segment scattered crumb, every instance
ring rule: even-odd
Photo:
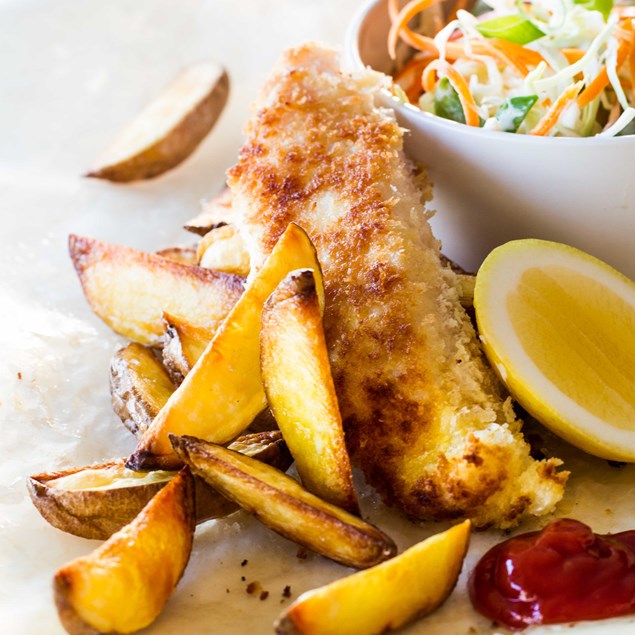
[[[269,594],[269,592],[265,590],[263,590],[260,594],[259,599],[262,601],[266,600],[268,598]]]
[[[21,371],[20,373],[18,370],[17,375],[18,380],[22,380],[23,377]]]
[[[252,594],[260,590],[262,588],[261,587],[260,583],[256,581],[252,581],[247,585],[246,590],[247,594]]]
[[[241,562],[241,567],[243,567],[247,565],[249,560],[245,559]]]
[[[299,548],[297,552],[296,557],[301,560],[306,560],[308,557],[308,553],[306,549],[301,547],[302,548]]]
[[[286,585],[283,590],[282,593],[283,598],[290,598],[291,596],[291,587],[288,585]]]

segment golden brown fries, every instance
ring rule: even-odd
[[[191,322],[213,329],[217,328],[243,293],[243,281],[240,277],[174,262],[163,257],[100,241],[71,235],[69,239],[70,254],[87,299],[93,311],[116,332],[135,341],[149,345],[160,345],[164,332],[162,320],[163,311],[184,316]]]
[[[465,521],[414,546],[387,562],[338,580],[330,584],[303,594],[280,616],[275,625],[277,635],[375,635],[396,629],[416,618],[429,614],[445,601],[456,584],[468,546],[470,533],[470,521]]]
[[[90,554],[76,559],[57,571],[54,578],[54,594],[61,622],[71,635],[84,635],[88,633],[129,633],[142,629],[154,621],[171,595],[185,568],[190,556],[195,525],[194,506],[194,481],[188,470],[182,470],[147,504],[136,518]]]
[[[204,202],[202,210],[199,214],[184,225],[184,229],[193,233],[203,236],[213,229],[229,224],[233,223],[236,217],[232,204],[232,196],[229,188],[225,187],[217,196]]]
[[[175,386],[163,365],[151,350],[137,343],[130,343],[115,354],[111,360],[110,379],[110,386],[113,409],[127,428],[135,435],[140,437],[150,425],[157,414],[175,390]]]
[[[27,479],[27,485],[33,503],[43,517],[53,526],[68,533],[86,538],[104,540],[133,520],[153,496],[173,478],[176,473],[170,471],[136,472],[126,469],[122,460],[34,475]],[[269,464],[283,471],[287,470],[293,461],[279,430],[241,435],[229,448]],[[223,517],[237,510],[239,506],[225,498],[200,479],[195,477],[196,503],[195,515],[198,523],[213,518]]]
[[[312,270],[302,270],[290,273],[266,301],[262,316],[261,347],[261,364],[262,376],[269,405],[294,459],[303,484],[308,490],[324,500],[359,515],[359,508],[336,395],[331,374],[315,280]]]
[[[224,225],[211,231],[202,238],[198,245],[197,255],[200,266],[219,271],[247,277],[250,271],[250,258],[244,242],[237,228],[233,225]]]
[[[359,568],[370,567],[396,554],[396,546],[390,538],[374,526],[343,510],[322,500],[309,492],[293,479],[276,469],[219,445],[209,443],[193,437],[171,435],[171,440],[178,455],[193,471],[221,493],[235,502],[277,533],[344,565]]]
[[[316,277],[320,276],[318,263],[312,243],[304,231],[293,223],[287,229],[228,317],[223,323],[206,350],[147,430],[127,464],[132,469],[174,469],[182,464],[174,453],[168,437],[170,433],[187,434],[218,443],[226,443],[240,434],[267,405],[260,374],[260,329],[262,308],[267,298],[285,276],[294,269],[306,267],[316,270]]]
[[[215,330],[193,324],[181,316],[164,313],[163,317],[165,328],[165,335],[164,346],[162,350],[163,362],[170,372],[180,374],[181,378],[186,376],[198,360],[213,337]]]
[[[221,67],[210,62],[193,65],[180,74],[165,90],[162,95],[150,104],[137,116],[100,160],[99,166],[90,171],[86,176],[121,182],[126,182],[155,177],[173,168],[189,156],[214,126],[226,103],[229,91],[229,81],[226,71]]]

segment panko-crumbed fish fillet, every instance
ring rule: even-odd
[[[455,274],[440,264],[440,245],[431,232],[420,188],[402,151],[403,134],[391,111],[374,106],[374,96],[383,83],[383,76],[369,71],[350,76],[340,71],[336,53],[308,43],[287,52],[264,87],[246,130],[247,138],[237,165],[229,171],[229,182],[254,266],[258,267],[291,220],[302,226],[314,241],[323,267],[327,297],[325,326],[332,368],[350,451],[372,485],[390,502],[415,517],[437,519],[469,517],[479,526],[512,527],[524,515],[550,512],[562,496],[567,474],[556,472],[560,460],[532,460],[509,401],[483,358],[473,327],[460,305]],[[430,194],[429,183],[423,182],[425,196]]]

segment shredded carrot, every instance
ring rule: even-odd
[[[388,37],[388,49],[391,59],[396,59],[396,45],[401,32],[406,28],[411,19],[433,4],[441,0],[411,0],[401,9],[396,17],[392,22]],[[411,35],[416,35],[412,30]]]
[[[573,64],[583,57],[586,51],[578,48],[562,48],[561,51],[569,63],[569,64]]]
[[[438,67],[437,60],[426,66],[426,67],[423,71],[421,78],[421,84],[424,92],[430,92],[434,91],[437,82],[436,78]]]
[[[577,99],[578,104],[581,108],[587,105],[602,93],[603,90],[608,86],[610,82],[607,70],[606,63],[596,76],[580,94]],[[633,47],[632,35],[629,39],[621,39],[618,47],[616,65],[618,70],[625,61],[629,52]]]
[[[422,57],[416,57],[407,62],[394,76],[394,81],[400,84],[411,103],[416,103],[421,94],[422,90],[421,83],[419,79],[424,69],[429,65],[433,58],[430,55]]]
[[[560,117],[567,107],[572,104],[583,86],[583,82],[580,81],[567,87],[555,101],[536,125],[528,134],[538,136],[544,136],[548,134],[557,123]]]
[[[490,42],[494,44],[504,51],[511,58],[515,58],[520,63],[524,65],[537,66],[542,61],[546,61],[540,53],[510,41],[499,39],[491,39]]]
[[[481,124],[476,103],[463,76],[457,71],[455,67],[445,61],[440,59],[436,59],[429,64],[425,69],[422,76],[422,85],[425,91],[433,90],[436,85],[435,72],[445,75],[457,93],[465,116],[465,123],[470,126],[477,127]]]
[[[631,99],[635,104],[635,18],[631,23],[631,27],[633,31],[633,36],[631,41],[631,45],[629,57],[629,71],[631,87]]]
[[[474,51],[483,54],[488,54],[498,60],[504,66],[514,69],[520,77],[525,77],[528,73],[528,69],[525,64],[518,60],[511,48],[503,40],[493,39],[484,39],[475,41],[472,46]]]
[[[438,56],[439,53],[433,38],[419,34],[406,27],[405,27],[399,32],[399,37],[407,44],[413,48],[422,52],[426,52]]]

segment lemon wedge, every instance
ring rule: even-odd
[[[579,250],[563,244],[533,239],[511,241],[491,252],[477,274],[474,302],[478,327],[487,357],[512,395],[535,418],[570,443],[592,454],[606,459],[635,462],[635,283],[605,263]]]

